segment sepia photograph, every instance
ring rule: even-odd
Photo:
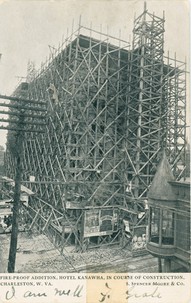
[[[189,273],[191,268],[190,237],[190,151],[189,44],[190,4],[188,0],[117,0],[13,1],[0,1],[0,211],[0,274],[47,273],[83,274],[154,273]],[[106,301],[106,295],[101,294],[99,302]],[[7,296],[14,297],[14,288]]]

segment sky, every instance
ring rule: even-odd
[[[37,70],[50,54],[50,46],[57,48],[59,44],[72,30],[72,23],[75,30],[78,27],[80,15],[82,25],[100,31],[101,27],[103,32],[118,37],[120,32],[121,38],[128,41],[132,40],[132,35],[134,16],[138,16],[143,12],[144,0],[57,0],[53,1],[41,0],[37,1],[31,0],[0,0],[0,53],[2,54],[0,62],[0,94],[4,94],[11,95],[21,79],[26,76],[27,68],[27,64],[29,60],[34,61]],[[189,62],[189,0],[147,0],[147,7],[150,13],[155,13],[158,17],[163,17],[163,10],[165,13],[165,53],[169,52],[170,56],[174,57],[175,51],[177,59]],[[6,132],[0,129],[0,144],[5,146],[6,138]]]

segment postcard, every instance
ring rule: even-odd
[[[187,303],[191,301],[190,250],[190,103],[189,99],[190,31],[190,4],[188,0],[82,0],[40,1],[2,0],[0,4],[0,216],[0,301],[14,303],[64,302],[69,303],[137,303]]]

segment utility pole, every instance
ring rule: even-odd
[[[13,273],[15,268],[16,254],[17,247],[18,229],[19,214],[20,204],[21,184],[22,170],[22,164],[23,148],[24,126],[23,121],[24,123],[24,116],[22,112],[19,116],[18,126],[20,130],[17,131],[16,136],[16,165],[15,182],[15,186],[13,204],[12,228],[10,245],[9,256],[8,267],[8,271],[9,273]]]
[[[17,111],[0,111],[0,113],[7,114],[16,117],[16,119],[0,119],[0,121],[8,123],[9,121],[9,126],[1,126],[0,124],[0,129],[7,129],[15,132],[15,148],[16,164],[15,181],[15,185],[13,201],[13,207],[12,228],[10,244],[8,266],[8,273],[14,273],[15,269],[16,256],[19,224],[20,197],[21,191],[22,170],[23,148],[23,144],[25,132],[45,132],[42,130],[38,130],[31,128],[30,129],[31,125],[37,126],[45,126],[46,122],[42,120],[46,119],[46,115],[41,114],[46,112],[46,102],[42,101],[35,100],[31,100],[24,98],[13,97],[11,96],[0,95],[0,99],[9,100],[13,102],[8,104],[4,103],[0,103],[0,106],[12,108]],[[39,112],[39,115],[34,114],[34,112]],[[13,104],[15,100],[18,104]],[[31,118],[34,118],[32,122]],[[40,122],[37,120],[40,119]],[[27,128],[24,127],[27,126]]]

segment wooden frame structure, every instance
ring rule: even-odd
[[[77,227],[79,215],[78,208],[83,212],[84,207],[107,207],[114,206],[126,208],[137,213],[144,210],[144,200],[156,170],[161,154],[161,150],[166,149],[167,155],[177,177],[182,177],[185,169],[186,123],[186,68],[184,63],[164,57],[164,19],[149,13],[145,7],[143,13],[134,21],[133,42],[131,50],[130,44],[122,40],[86,28],[80,25],[79,29],[73,32],[57,50],[51,49],[50,57],[42,67],[34,79],[28,83],[28,98],[46,100],[48,109],[46,133],[37,135],[31,134],[25,138],[23,170],[25,180],[29,180],[30,175],[35,176],[35,182],[30,183],[30,187],[36,194],[37,198],[33,198],[30,207],[34,208],[36,201],[43,201],[48,204],[61,214],[68,218],[72,217],[71,224]],[[6,163],[7,175],[11,177],[14,173],[14,160],[9,149],[6,150]],[[44,209],[39,212],[34,216],[43,215]],[[52,220],[50,216],[44,227]],[[88,31],[89,35],[83,33]]]

